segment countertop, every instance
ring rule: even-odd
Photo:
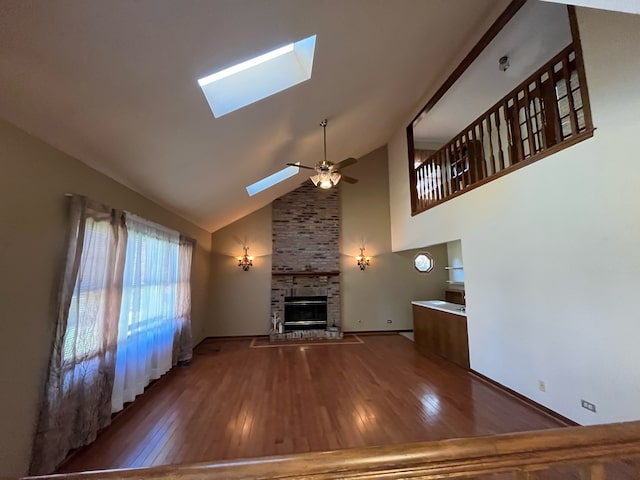
[[[457,304],[440,300],[427,300],[425,301],[412,301],[411,303],[414,305],[430,308],[466,317],[466,311],[460,309],[465,309],[464,305]]]

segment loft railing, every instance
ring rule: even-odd
[[[587,96],[584,88],[585,82],[581,61],[577,56],[575,47],[571,44],[532,75],[441,148],[434,152],[415,150],[415,171],[412,177],[412,211],[414,215],[489,181],[565,148],[592,135],[593,130]]]
[[[429,442],[289,455],[210,463],[173,465],[143,469],[102,471],[39,477],[54,480],[223,480],[258,479],[401,479],[409,478],[432,479],[447,479],[582,480],[623,480],[640,478],[640,421],[596,426],[563,428],[530,432]]]

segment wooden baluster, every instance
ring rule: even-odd
[[[531,101],[529,95],[529,91],[530,81],[524,88],[525,117],[527,127],[528,131],[528,144],[529,142],[530,155],[533,156],[538,150],[535,145],[535,141],[533,128],[531,118]]]
[[[455,139],[447,146],[449,158],[449,167],[448,169],[451,188],[451,192],[454,193],[458,191],[459,187],[455,174],[456,166],[456,158],[455,149]]]
[[[425,178],[425,165],[423,164],[420,168],[420,196],[423,207],[428,205],[427,198],[426,199]]]
[[[489,143],[490,151],[489,149],[490,155],[490,160],[492,168],[495,172],[497,170],[495,160],[493,145],[493,138],[491,120],[490,115],[486,118],[487,127],[488,139]]]
[[[512,130],[512,124],[510,121],[510,111],[508,105],[508,98],[505,99],[501,107],[504,111],[505,126],[507,135],[507,153],[508,165],[505,161],[505,166],[511,166],[518,161],[515,158],[514,150],[516,147]]]
[[[606,475],[604,466],[603,462],[591,465],[581,466],[579,471],[581,480],[606,480]]]
[[[449,163],[449,169],[450,181],[453,194],[458,191],[459,187],[456,176],[457,168],[456,163],[457,157],[455,151],[455,140],[448,145]]]
[[[431,178],[432,188],[432,195],[434,202],[438,200],[438,192],[437,171],[436,160],[434,157],[431,162],[432,180]]]
[[[516,142],[517,158],[517,162],[524,160],[525,156],[524,147],[524,141],[522,137],[522,133],[521,128],[519,111],[520,113],[520,104],[518,98],[520,92],[516,92],[513,98],[512,116],[513,122],[512,127],[513,125],[512,133],[514,136],[514,141]]]
[[[485,177],[482,168],[482,149],[479,141],[476,137],[476,126],[475,124],[471,126],[470,135],[470,142],[473,147],[472,149],[474,177],[474,183],[480,181]]]
[[[498,145],[498,152],[499,150],[498,156],[499,162],[501,169],[505,169],[505,163],[502,142],[502,134],[500,126],[501,126],[500,117],[500,106],[494,111],[496,122],[496,126]]]
[[[414,181],[415,193],[416,209],[420,211],[420,202],[419,181],[419,168],[416,168],[414,172]]]
[[[465,187],[467,187],[475,182],[475,174],[473,162],[473,146],[469,134],[468,130],[464,132],[463,138],[465,149],[464,147],[465,155]]]
[[[482,151],[481,146],[479,141],[476,137],[476,126],[475,124],[471,126],[468,134],[470,143],[472,147],[470,154],[472,155],[474,174],[474,183],[478,182],[484,179],[484,174],[482,168]]]
[[[491,152],[490,142],[491,144],[491,139],[488,134],[486,126],[487,120],[488,119],[484,118],[480,122],[480,131],[482,134],[482,153],[484,156],[484,161],[486,166],[487,172],[487,176],[493,175],[496,171],[496,166],[491,163],[491,157],[487,153],[487,146]]]
[[[468,174],[468,147],[464,135],[461,134],[458,140],[459,162],[459,176],[461,184],[461,189],[465,189],[469,185]]]
[[[422,202],[421,181],[421,176],[422,164],[416,171],[416,188],[417,202],[421,209],[423,207]]]
[[[547,82],[541,83],[541,88],[543,100],[546,138],[546,148],[557,144],[562,138],[558,101],[555,88],[556,80],[553,65],[546,72],[549,78]]]
[[[419,187],[420,185],[420,195],[424,206],[428,205],[427,198],[426,199],[425,178],[425,168],[426,168],[424,164],[422,164],[420,168],[420,182]]]
[[[450,159],[448,151],[445,146],[442,150],[443,154],[443,172],[442,170],[443,181],[445,188],[446,195],[449,196],[453,193],[452,187],[450,179]]]
[[[442,176],[442,150],[439,150],[436,156],[436,161],[438,177],[438,200],[442,200],[445,194],[444,191],[444,182]]]
[[[541,75],[534,80],[535,84],[533,100],[534,104],[534,109],[537,127],[538,127],[539,148],[538,151],[542,151],[546,149],[547,144],[545,126],[543,115],[544,115],[544,104],[541,83]],[[535,104],[535,100],[538,100],[539,106],[539,113],[537,112]]]
[[[480,142],[479,149],[480,147],[480,170],[482,173],[482,178],[487,178],[492,173],[487,170],[487,161],[486,157],[484,153],[484,134],[482,128],[482,120],[474,126],[476,139]]]
[[[429,203],[432,203],[434,200],[433,192],[434,194],[433,185],[433,173],[432,164],[430,161],[427,165],[426,176],[426,187],[427,195]]]
[[[443,190],[443,198],[449,197],[450,193],[449,185],[447,179],[447,154],[446,150],[440,150],[440,156],[441,178]]]
[[[463,188],[467,188],[471,183],[471,179],[470,152],[470,148],[466,134],[462,134],[460,137],[460,141],[461,155],[462,160],[461,165],[462,170]]]
[[[430,165],[428,161],[424,166],[423,175],[423,184],[425,200],[428,206],[432,203],[429,181],[430,183]]]
[[[421,178],[421,184],[422,196],[425,207],[429,205],[428,191],[427,188],[427,165],[423,164],[421,168],[422,175]]]
[[[429,164],[425,163],[423,171],[423,189],[425,201],[428,206],[432,203],[431,200],[430,196],[429,183]]]
[[[577,120],[577,115],[575,109],[572,90],[571,89],[571,81],[570,83],[571,74],[566,64],[569,62],[569,56],[571,52],[568,52],[567,56],[562,59],[562,75],[566,83],[566,87],[567,97],[569,104],[569,116],[571,124],[572,134],[573,135],[577,134],[579,131]]]
[[[438,169],[437,168],[437,160],[434,155],[431,162],[432,174],[433,195],[434,201],[440,200],[439,199],[439,188],[437,174]]]

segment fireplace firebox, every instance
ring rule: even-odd
[[[284,298],[284,326],[285,332],[300,330],[306,330],[325,329],[327,326],[327,296],[288,296]]]

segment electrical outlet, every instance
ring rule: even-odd
[[[546,392],[546,385],[544,381],[540,380],[538,382],[538,387],[541,392]]]
[[[594,413],[596,413],[596,408],[595,404],[589,402],[585,400],[581,400],[581,406],[586,409]]]
[[[392,320],[391,319],[387,319],[387,323],[390,324],[392,323]]]

